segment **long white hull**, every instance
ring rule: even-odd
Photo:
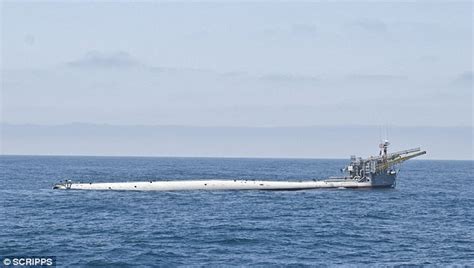
[[[300,181],[274,181],[252,180],[194,180],[172,181],[158,181],[136,182],[123,182],[101,183],[63,183],[55,185],[55,189],[88,190],[125,190],[148,191],[168,191],[191,190],[299,190],[325,188],[363,188],[376,186],[369,182],[360,182],[350,179],[344,180]],[[376,185],[389,187],[392,185]]]
[[[292,181],[238,180],[190,180],[168,181],[123,182],[85,183],[67,181],[54,185],[54,189],[73,190],[110,190],[159,191],[202,190],[300,190],[324,188],[358,188],[381,187],[394,187],[397,173],[392,167],[409,159],[427,153],[418,148],[387,154],[386,150],[389,143],[386,141],[379,147],[384,149],[379,157],[370,157],[366,159],[351,157],[351,163],[345,168],[346,176],[340,177],[334,177],[324,180]]]

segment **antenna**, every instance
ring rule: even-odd
[[[379,125],[379,141],[382,142],[382,125]]]

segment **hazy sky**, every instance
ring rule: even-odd
[[[471,2],[426,2],[410,3],[405,2],[267,3],[155,3],[151,2],[121,3],[62,3],[2,1],[1,22],[1,59],[2,123],[64,124],[78,122],[133,125],[259,126],[332,125],[373,125],[386,124],[406,126],[472,126],[473,37],[472,20],[473,8]]]
[[[379,130],[377,126],[299,127],[195,127],[173,126],[120,126],[76,123],[53,126],[3,124],[0,145],[1,154],[30,155],[81,155],[138,156],[254,157],[325,158],[342,158],[347,159],[354,154],[361,156],[378,155]],[[391,127],[388,135],[392,143],[391,152],[420,146],[429,153],[419,159],[455,159],[473,160],[472,139],[472,127]]]

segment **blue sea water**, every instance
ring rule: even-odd
[[[21,156],[0,156],[0,216],[0,256],[28,255],[33,256],[56,256],[59,266],[97,266],[130,267],[148,266],[297,265],[412,265],[447,264],[474,265],[474,182],[472,161],[409,161],[402,166],[395,189],[352,190],[348,189],[292,191],[198,191],[176,192],[78,191],[51,190],[53,183],[66,179],[86,181],[114,181],[229,178],[292,180],[319,178],[336,175],[347,160],[171,158]]]

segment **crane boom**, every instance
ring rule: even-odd
[[[383,161],[381,164],[377,165],[376,171],[378,171],[378,172],[386,170],[395,165],[403,162],[409,159],[422,155],[426,154],[426,151],[416,152],[417,151],[411,151],[416,153],[410,155],[402,156],[400,154],[397,156],[393,158],[386,161]],[[411,150],[406,150],[409,151]],[[419,151],[419,147],[418,150]]]

